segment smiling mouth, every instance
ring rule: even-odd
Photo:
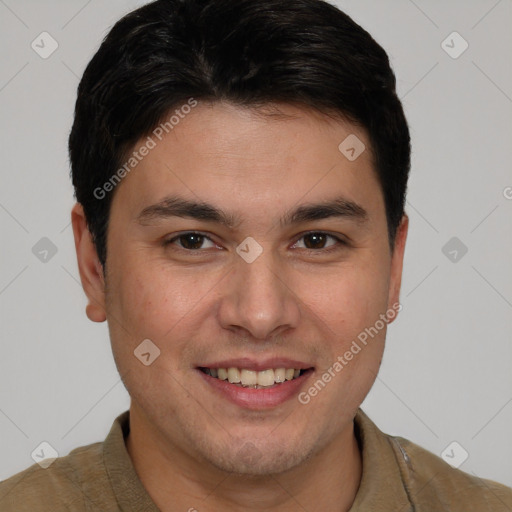
[[[199,367],[199,370],[213,378],[226,381],[236,386],[245,388],[262,389],[271,388],[296,379],[309,372],[313,371],[313,368],[304,369],[284,368],[273,368],[257,371],[234,367],[226,368],[213,368]]]

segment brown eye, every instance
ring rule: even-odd
[[[186,249],[200,249],[203,243],[204,236],[193,233],[189,234],[181,235],[178,239],[182,247]]]
[[[210,242],[212,248],[215,244],[205,235],[200,233],[192,232],[183,233],[171,239],[165,241],[164,244],[166,246],[179,242],[178,247],[186,250],[195,251],[206,248],[204,246],[205,241]]]
[[[306,248],[311,249],[319,249],[324,248],[327,239],[327,235],[320,233],[313,233],[304,236],[305,244]]]
[[[343,241],[337,237],[321,232],[311,232],[302,236],[296,243],[296,245],[299,244],[300,240],[304,240],[303,245],[305,246],[298,248],[303,248],[309,250],[324,250],[326,251],[336,249],[340,245],[344,245]],[[329,239],[333,240],[334,242],[327,245]]]

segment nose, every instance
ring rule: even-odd
[[[226,287],[221,298],[221,303],[218,310],[219,320],[223,328],[234,331],[254,339],[265,340],[277,335],[286,330],[297,327],[300,317],[299,301],[293,289],[293,284],[286,281],[286,273],[276,263],[270,252],[264,251],[254,262],[248,263],[241,258],[234,262],[233,272],[225,282]]]

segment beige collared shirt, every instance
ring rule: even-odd
[[[384,434],[375,425],[360,409],[355,418],[355,430],[362,450],[363,462],[362,480],[350,512],[512,512],[512,489],[491,481],[478,478],[452,468],[440,458],[405,439]],[[90,511],[113,512],[160,512],[139,479],[126,449],[124,439],[129,431],[129,410],[116,418],[104,442],[95,443],[72,450],[69,455],[56,459],[46,470],[36,464],[0,483],[0,512],[77,512]],[[200,510],[200,503],[195,506]]]

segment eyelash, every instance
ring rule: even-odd
[[[303,234],[298,238],[294,244],[306,236],[315,234],[318,235],[325,235],[335,240],[337,243],[327,248],[313,249],[304,248],[303,250],[310,252],[317,253],[323,252],[324,253],[329,253],[340,249],[344,246],[349,245],[342,239],[329,233],[321,231],[310,231]],[[215,242],[208,236],[204,233],[197,231],[187,231],[173,237],[173,238],[164,240],[162,246],[167,247],[177,240],[186,235],[195,234],[205,238],[206,239],[215,244]],[[199,253],[204,251],[201,249],[194,250],[181,247],[178,246],[178,249],[190,253]]]

